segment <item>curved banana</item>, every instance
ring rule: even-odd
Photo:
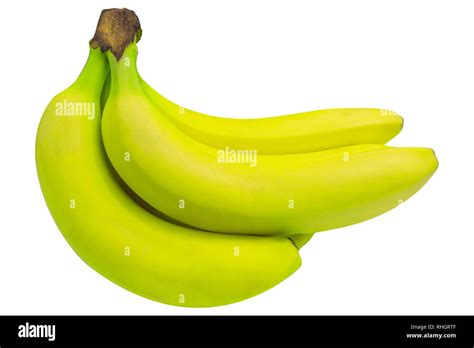
[[[225,118],[207,115],[190,110],[177,105],[162,96],[142,80],[145,93],[153,100],[161,111],[180,129],[193,138],[213,147],[223,148],[227,147],[237,149],[254,149],[263,154],[286,154],[318,151],[338,147],[368,143],[376,143],[385,144],[399,133],[403,126],[403,118],[392,111],[372,108],[348,108],[319,110],[281,116],[251,119],[243,119]]]
[[[102,135],[108,157],[120,176],[138,195],[155,208],[178,221],[210,231],[264,235],[310,233],[346,226],[377,216],[395,207],[400,200],[406,200],[424,185],[435,171],[438,163],[433,151],[425,148],[393,148],[377,144],[351,146],[310,153],[281,155],[261,155],[256,151],[238,152],[238,149],[227,148],[219,150],[201,143],[183,133],[166,117],[146,95],[136,68],[137,47],[134,42],[126,48],[120,60],[107,51],[112,77],[112,85],[102,121]]]
[[[123,191],[110,170],[107,158],[103,149],[100,133],[100,93],[108,70],[105,57],[98,48],[91,49],[88,61],[76,82],[53,99],[46,109],[39,125],[36,143],[36,162],[41,187],[49,209],[56,223],[67,241],[76,253],[89,265],[111,281],[139,295],[161,302],[178,306],[199,307],[215,306],[236,302],[255,295],[275,285],[293,273],[300,265],[301,261],[297,250],[288,238],[228,235],[200,231],[175,225],[159,219],[140,207]]]
[[[399,133],[403,126],[403,118],[393,111],[373,108],[347,108],[318,110],[288,115],[251,119],[240,119],[228,118],[206,115],[180,106],[165,98],[142,79],[143,90],[169,120],[186,134],[203,143],[217,148],[252,149],[261,154],[287,154],[319,151],[339,147],[361,144],[385,144]],[[104,107],[110,89],[110,75],[104,86],[102,101]]]

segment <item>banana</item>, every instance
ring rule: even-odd
[[[242,300],[262,292],[278,283],[293,273],[300,265],[301,261],[297,250],[288,238],[232,235],[205,232],[172,224],[158,218],[136,204],[115,180],[103,148],[100,131],[100,95],[108,69],[105,57],[99,48],[91,48],[87,63],[75,83],[52,99],[44,113],[38,129],[36,143],[36,159],[38,176],[47,205],[56,223],[70,246],[88,265],[113,282],[137,294],[153,300],[177,306],[198,307],[218,306]]]
[[[386,212],[406,200],[422,187],[437,169],[438,163],[433,151],[425,148],[394,148],[378,144],[356,145],[309,153],[278,155],[262,155],[253,149],[242,152],[229,147],[219,150],[201,143],[183,133],[156,106],[147,96],[136,68],[137,46],[133,41],[119,57],[106,51],[111,69],[112,83],[102,122],[102,136],[109,159],[120,176],[142,199],[163,213],[177,220],[202,229],[224,233],[270,235],[306,234],[345,226],[366,220]]]
[[[260,154],[287,154],[319,151],[332,148],[368,143],[375,143],[385,144],[399,133],[403,126],[403,118],[393,111],[373,108],[347,108],[318,110],[288,115],[251,119],[240,119],[228,118],[206,115],[180,106],[162,96],[140,77],[142,81],[143,90],[162,112],[166,116],[181,130],[188,135],[205,144],[218,148],[256,149]],[[104,107],[110,91],[110,75],[105,84],[102,104]]]
[[[401,131],[403,124],[403,118],[393,111],[371,108],[352,108],[317,110],[289,115],[250,119],[240,119],[226,118],[206,115],[181,107],[166,99],[142,80],[143,90],[156,104],[161,111],[182,131],[197,140],[211,146],[219,148],[250,149],[255,149],[262,154],[286,154],[318,151],[338,147],[368,143],[377,143],[384,144],[393,138]]]

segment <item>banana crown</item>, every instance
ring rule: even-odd
[[[142,32],[139,20],[135,12],[127,9],[105,9],[101,13],[95,34],[90,43],[93,48],[100,48],[103,52],[110,51],[118,61],[121,57],[125,49],[130,43],[139,41],[141,37]]]

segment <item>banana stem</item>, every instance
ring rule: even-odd
[[[105,9],[101,13],[95,34],[93,38],[90,42],[91,47],[96,48],[101,48],[102,52],[110,51],[118,61],[127,47],[133,42],[138,42],[141,37],[141,29],[139,20],[134,11],[126,9]]]

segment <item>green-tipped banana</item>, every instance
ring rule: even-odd
[[[134,42],[128,46],[120,60],[107,51],[112,75],[112,84],[102,123],[102,133],[105,147],[112,164],[123,179],[136,193],[156,209],[177,220],[199,228],[226,233],[238,233],[263,235],[309,233],[342,227],[372,218],[397,206],[398,202],[406,200],[424,185],[435,171],[438,164],[432,149],[422,148],[393,148],[378,144],[348,146],[319,152],[282,155],[261,155],[254,148],[243,152],[232,148],[218,149],[205,145],[186,135],[171,122],[147,96],[136,68],[137,46]]]
[[[132,200],[116,181],[109,167],[100,136],[100,93],[108,70],[105,56],[97,49],[91,49],[88,61],[77,81],[50,102],[41,120],[37,134],[36,151],[37,170],[42,190],[51,214],[68,243],[83,260],[101,274],[119,285],[139,295],[161,302],[178,306],[201,307],[222,305],[242,300],[255,295],[277,284],[295,271],[301,262],[296,248],[288,238],[228,235],[206,232],[182,227],[163,221],[144,210]]]

